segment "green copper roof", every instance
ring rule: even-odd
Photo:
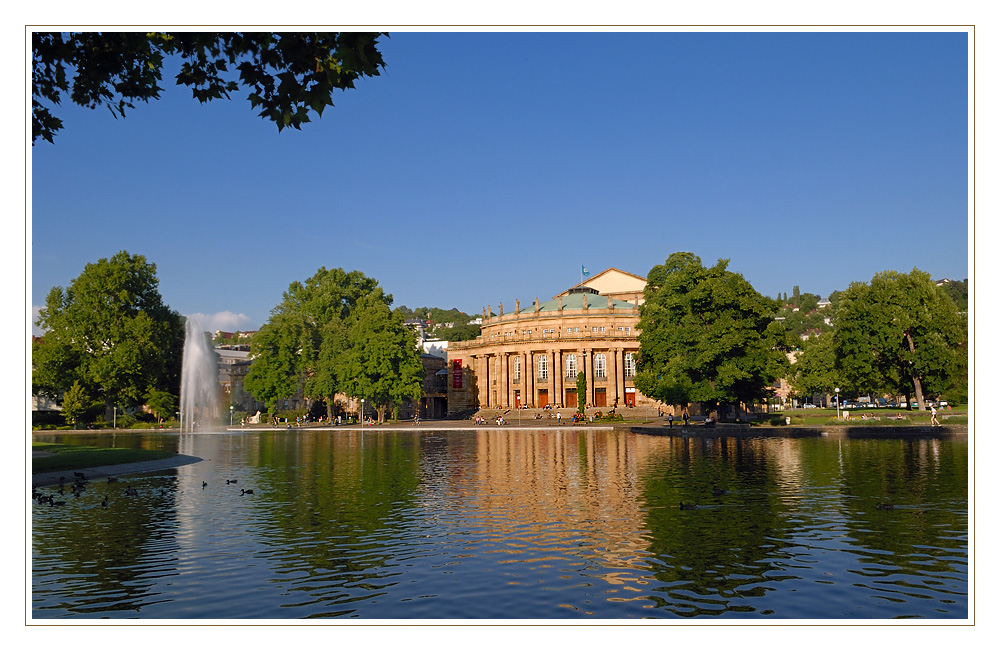
[[[561,297],[563,310],[582,310],[583,306],[582,301],[585,296],[588,304],[588,309],[608,309],[608,297],[592,294],[570,294],[565,296]],[[539,312],[549,312],[558,311],[559,307],[559,299],[558,298],[540,303],[539,308]],[[611,303],[614,309],[619,310],[627,310],[636,308],[634,303],[619,300],[615,299],[611,299]],[[532,311],[534,306],[532,304],[522,309],[522,313]]]

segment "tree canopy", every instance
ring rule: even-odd
[[[694,401],[710,405],[748,403],[765,398],[775,379],[783,375],[788,366],[785,352],[788,348],[784,328],[773,319],[781,304],[760,294],[740,275],[727,270],[728,260],[721,260],[712,268],[705,268],[698,257],[690,253],[675,253],[649,272],[638,324],[640,349],[635,384],[646,395],[667,403],[684,404]]]
[[[32,347],[33,390],[37,393],[54,397],[78,384],[72,395],[89,395],[103,401],[108,420],[114,406],[132,407],[140,405],[151,390],[156,389],[179,394],[180,372],[183,344],[183,318],[163,303],[158,287],[155,265],[146,262],[145,257],[121,251],[113,257],[86,265],[82,273],[67,288],[53,287],[36,323],[45,333]]]
[[[923,272],[915,269],[908,274],[891,271],[876,274],[869,283],[854,282],[841,295],[835,318],[834,343],[837,369],[851,386],[858,390],[912,396],[917,400],[919,409],[924,410],[924,395],[938,395],[964,386],[967,376],[968,335],[966,322],[952,299]]]
[[[375,293],[361,299],[350,318],[345,337],[347,345],[340,367],[344,390],[347,394],[363,398],[378,410],[379,420],[383,422],[386,408],[401,405],[405,400],[418,401],[422,394],[424,372],[413,331],[405,326],[401,314],[391,312],[387,304]]]
[[[376,280],[366,276],[361,272],[321,268],[304,283],[296,281],[291,283],[280,304],[273,308],[269,319],[254,336],[251,346],[252,362],[245,381],[246,388],[273,411],[278,400],[295,395],[301,387],[305,398],[326,399],[329,410],[334,395],[341,390],[340,357],[346,346],[346,322],[360,299],[373,296],[388,307],[392,301],[391,295],[385,294]]]
[[[241,88],[249,91],[248,100],[260,117],[274,122],[280,131],[286,127],[298,128],[333,104],[332,91],[351,89],[358,78],[379,75],[384,64],[377,46],[380,33],[318,32],[269,33],[223,33],[197,32],[147,33],[125,32],[33,32],[32,37],[33,61],[32,90],[32,142],[40,138],[51,142],[64,123],[51,112],[67,94],[73,103],[92,109],[105,105],[116,117],[123,117],[137,102],[160,98],[164,58],[177,55],[184,61],[175,83],[191,87],[193,97],[203,103],[228,96]]]
[[[801,396],[810,396],[818,393],[823,394],[833,393],[836,388],[843,386],[845,390],[851,389],[850,385],[842,381],[836,371],[832,336],[828,333],[806,339],[803,343],[792,368],[791,383],[796,393]]]

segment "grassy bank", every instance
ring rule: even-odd
[[[841,413],[842,417],[838,419],[836,409],[811,409],[780,412],[767,416],[760,422],[755,424],[759,426],[784,426],[786,417],[790,418],[792,426],[824,426],[837,425],[878,427],[883,426],[899,427],[908,425],[919,426],[930,425],[931,416],[929,411],[877,409],[863,410],[851,410]],[[963,405],[951,410],[938,410],[938,418],[939,424],[968,425],[968,414],[967,407]],[[874,415],[874,419],[862,419],[862,414]],[[843,418],[843,413],[850,413],[850,419]],[[893,417],[898,415],[903,418],[897,419]]]
[[[175,453],[164,450],[150,450],[126,448],[106,448],[46,443],[32,443],[32,453],[43,452],[45,456],[32,456],[32,473],[55,472],[65,470],[75,470],[94,467],[155,460],[173,457]]]

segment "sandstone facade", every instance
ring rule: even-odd
[[[514,408],[575,407],[582,403],[586,406],[606,409],[659,404],[640,394],[634,386],[635,364],[639,346],[636,327],[645,279],[616,269],[609,269],[543,303],[537,300],[526,308],[515,302],[514,310],[506,311],[501,303],[495,313],[491,308],[484,310],[481,336],[474,341],[452,342],[448,349],[448,408],[451,413],[480,408]],[[587,396],[577,396],[577,375],[581,371],[586,378]],[[594,287],[602,287],[607,294]]]

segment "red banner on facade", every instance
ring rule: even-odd
[[[454,359],[453,362],[453,388],[459,389],[462,388],[462,359]]]

